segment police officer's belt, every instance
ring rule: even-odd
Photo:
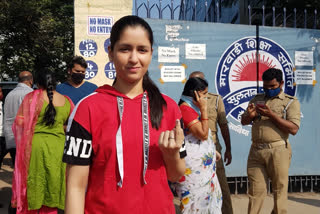
[[[253,147],[257,149],[269,149],[277,147],[283,145],[287,144],[286,143],[285,141],[281,140],[282,141],[278,141],[270,143],[253,143],[252,146]]]

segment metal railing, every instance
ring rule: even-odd
[[[289,176],[288,185],[288,192],[320,192],[320,175],[306,175],[302,176]],[[228,182],[231,194],[247,194],[249,189],[249,182],[247,177],[228,177]],[[268,193],[272,193],[272,183],[269,179],[268,181],[267,190]]]
[[[214,0],[210,1],[204,0],[200,5],[196,0],[190,5],[187,0],[177,1],[179,0],[166,0],[164,4],[164,0],[160,0],[156,3],[150,3],[150,0],[134,0],[134,15],[136,15],[145,18],[174,19],[209,22],[220,22],[227,23],[221,19],[221,10],[223,7],[219,2]],[[249,25],[276,26],[299,28],[308,28],[319,29],[319,18],[317,15],[317,9],[309,9],[285,8],[267,7],[264,5],[257,7],[253,5],[248,5],[247,11],[238,11],[238,15],[244,16],[245,23],[240,23],[239,20],[237,24],[244,24],[248,23]],[[199,13],[200,10],[206,12],[202,13]]]
[[[180,4],[176,5],[176,1],[172,0],[168,3],[164,5],[162,4],[163,0],[158,0],[158,3],[154,3],[152,4],[151,5],[150,0],[144,0],[144,2],[139,5],[137,4],[138,0],[133,0],[135,1],[134,6],[135,15],[145,18],[157,18],[162,19],[166,16],[164,14],[168,15],[168,19],[178,19],[179,15],[176,14],[180,8]]]
[[[318,25],[319,21],[317,15],[317,9],[300,9],[294,8],[289,10],[286,7],[282,8],[277,8],[274,6],[270,8],[266,8],[264,5],[260,8],[254,8],[249,4],[248,11],[249,25],[253,24],[253,20],[255,20],[254,24],[258,24],[264,26],[280,26],[284,27],[303,28],[311,28],[315,29],[320,27]]]

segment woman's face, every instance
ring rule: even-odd
[[[142,81],[143,77],[147,71],[152,58],[152,49],[148,33],[144,28],[140,26],[132,27],[129,26],[123,30],[119,40],[115,44],[113,50],[109,47],[109,58],[114,64],[116,70],[117,76],[117,80],[123,81],[129,83],[134,83],[140,81]]]
[[[205,97],[207,96],[208,92],[208,86],[207,88],[201,91],[197,91],[197,92],[199,96],[199,98],[202,97],[206,98]]]

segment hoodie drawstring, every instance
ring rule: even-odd
[[[142,110],[143,132],[143,158],[144,162],[143,179],[144,184],[147,184],[145,178],[146,171],[148,166],[149,152],[149,142],[150,138],[149,133],[149,123],[148,104],[147,95],[146,91],[143,95],[142,102]],[[123,161],[123,146],[122,135],[121,126],[124,107],[123,97],[118,96],[117,99],[118,108],[120,120],[120,124],[116,135],[116,149],[117,155],[118,169],[120,177],[120,181],[116,184],[120,187],[122,187],[123,183],[124,172]]]

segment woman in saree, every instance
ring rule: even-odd
[[[206,80],[199,78],[190,78],[185,85],[179,104],[185,129],[185,138],[186,148],[188,156],[185,157],[186,165],[186,170],[185,174],[175,186],[176,191],[180,199],[180,204],[181,212],[191,214],[189,213],[221,214],[222,194],[215,170],[216,170],[216,161],[222,157],[220,155],[216,150],[208,125],[208,119],[206,95],[208,91],[208,84]]]
[[[16,214],[22,214],[45,213],[56,213],[60,210],[64,210],[65,196],[65,175],[66,165],[62,161],[65,138],[65,129],[64,127],[73,108],[73,102],[67,97],[62,95],[55,91],[56,82],[54,77],[50,71],[40,71],[37,76],[38,89],[28,94],[27,94],[19,108],[13,127],[12,126],[16,142],[17,152],[13,179],[12,192],[13,190],[11,205],[16,208]]]

